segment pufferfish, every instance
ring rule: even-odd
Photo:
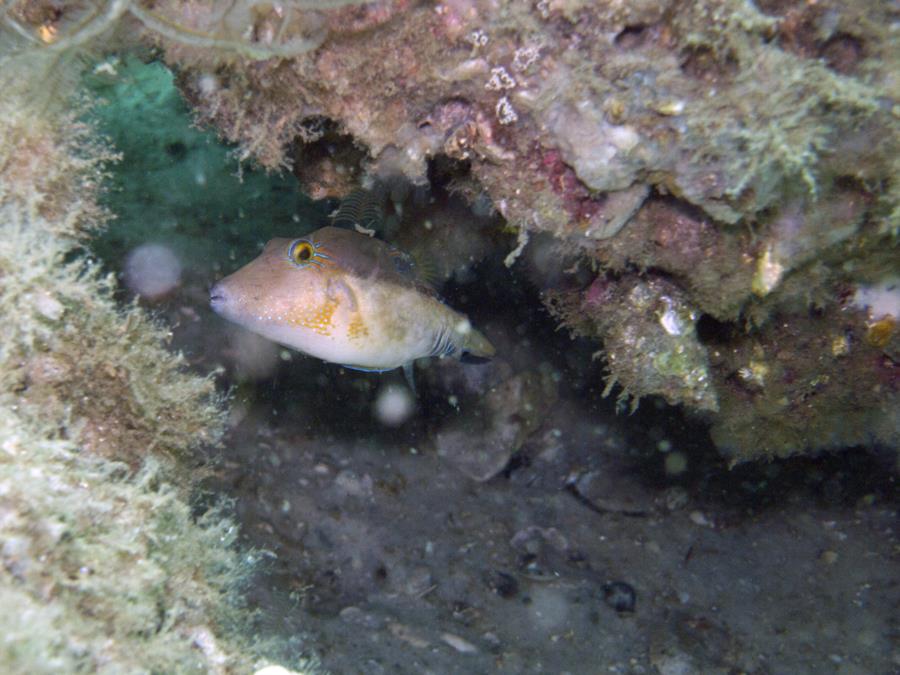
[[[210,291],[210,307],[219,315],[270,340],[321,359],[358,370],[380,372],[402,367],[412,387],[412,363],[419,358],[453,356],[465,361],[480,361],[492,357],[496,350],[486,337],[472,326],[467,317],[444,304],[431,286],[417,276],[413,258],[384,242],[352,230],[328,226],[301,238],[278,238],[270,240],[257,258],[213,286]]]

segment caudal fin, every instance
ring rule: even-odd
[[[460,360],[469,363],[482,363],[491,359],[495,355],[496,350],[492,343],[479,331],[470,325],[461,342],[460,355]]]

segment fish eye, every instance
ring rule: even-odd
[[[298,240],[291,245],[288,255],[289,259],[296,264],[302,266],[307,264],[313,259],[315,252],[313,245],[309,241],[303,240]]]

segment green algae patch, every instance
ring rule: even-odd
[[[108,187],[100,202],[116,215],[115,224],[90,241],[90,248],[111,269],[120,270],[129,251],[150,241],[177,251],[186,277],[207,277],[231,267],[238,251],[258,248],[270,238],[284,235],[292,228],[309,229],[325,217],[298,189],[296,179],[287,172],[266,174],[240,162],[237,150],[219,142],[214,131],[196,129],[190,110],[177,89],[173,74],[159,62],[145,63],[133,56],[119,55],[107,57],[85,77],[85,87],[97,101],[87,116],[123,157],[109,169]]]

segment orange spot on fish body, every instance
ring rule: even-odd
[[[330,335],[334,324],[333,319],[339,303],[333,300],[329,300],[316,307],[301,306],[294,308],[292,312],[287,316],[287,321],[290,325],[300,327],[306,328],[324,336]]]
[[[362,318],[359,314],[356,314],[350,322],[347,329],[347,336],[351,341],[360,340],[369,336],[369,331]]]

